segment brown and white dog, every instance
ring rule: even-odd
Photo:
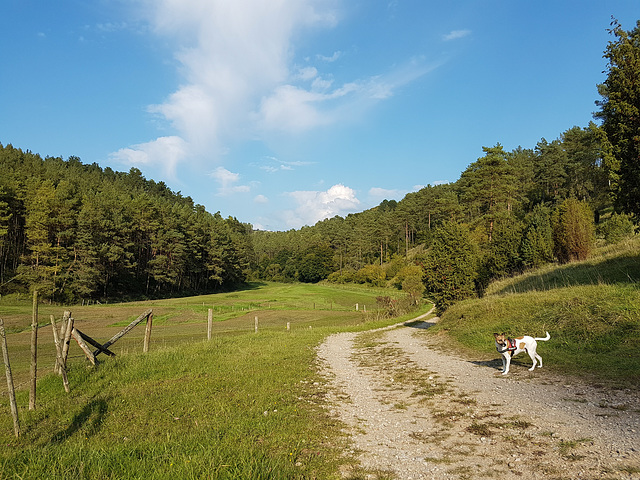
[[[514,339],[506,337],[505,333],[499,334],[494,332],[495,343],[497,351],[501,353],[503,366],[502,375],[506,375],[508,372],[512,356],[516,355],[522,352],[527,352],[531,359],[533,364],[529,371],[533,371],[538,361],[539,363],[538,368],[542,368],[542,358],[536,353],[537,345],[537,341],[547,341],[551,338],[547,331],[545,338],[536,338],[529,336],[522,336]]]

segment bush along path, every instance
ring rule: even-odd
[[[394,479],[473,479],[496,478],[545,479],[640,479],[640,403],[637,387],[615,390],[583,383],[579,379],[559,377],[542,368],[528,373],[528,365],[514,364],[508,376],[500,376],[501,362],[497,353],[495,361],[483,362],[460,358],[438,347],[436,339],[424,334],[430,323],[422,321],[364,333],[342,333],[330,336],[318,349],[320,368],[329,385],[328,399],[331,413],[343,423],[352,440],[352,454],[360,461],[357,467],[344,467],[343,478]],[[539,351],[544,359],[544,347]]]

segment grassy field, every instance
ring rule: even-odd
[[[69,308],[79,329],[103,342],[144,311],[153,308],[154,324],[150,353],[142,354],[143,324],[113,346],[116,358],[99,357],[103,361],[95,368],[88,365],[75,344],[70,363],[71,394],[65,394],[60,377],[51,373],[54,351],[50,326],[44,325],[50,314],[60,318],[63,307],[41,305],[38,312],[43,326],[39,331],[39,371],[43,374],[38,383],[37,409],[29,412],[26,385],[17,392],[22,436],[14,438],[7,395],[0,396],[0,440],[4,445],[0,459],[0,478],[40,479],[47,478],[88,479],[246,479],[338,478],[339,465],[353,461],[344,455],[346,439],[323,405],[323,381],[316,376],[315,348],[328,334],[345,330],[363,330],[401,320],[378,320],[374,297],[385,292],[368,289],[310,285],[255,284],[240,292],[162,301]],[[0,313],[11,332],[8,336],[12,363],[17,377],[26,380],[31,299],[2,299]],[[207,308],[216,310],[213,339],[206,341]],[[254,334],[254,316],[259,316],[259,332]]]
[[[103,342],[147,309],[153,308],[154,324],[150,353],[142,354],[142,324],[112,347],[117,357],[104,359],[96,368],[89,366],[74,342],[70,360],[71,393],[65,395],[60,377],[52,374],[54,355],[49,315],[60,318],[65,307],[40,305],[38,409],[28,412],[27,380],[31,313],[31,298],[1,298],[0,314],[7,326],[11,360],[19,390],[18,399],[22,436],[14,438],[6,389],[0,389],[0,440],[4,446],[0,455],[0,478],[31,479],[54,478],[83,479],[238,479],[340,478],[340,466],[353,461],[339,425],[328,415],[324,401],[324,380],[317,376],[315,347],[333,332],[366,330],[406,320],[426,311],[428,306],[408,317],[384,321],[377,316],[375,296],[392,292],[357,287],[287,284],[251,284],[243,291],[198,297],[135,303],[68,307],[80,330]],[[496,358],[492,332],[541,336],[548,330],[552,340],[539,346],[546,367],[610,386],[640,387],[640,238],[601,250],[589,261],[549,268],[492,284],[484,298],[460,302],[449,309],[438,324],[423,334],[440,336],[480,360]],[[208,308],[215,310],[213,340],[206,341]],[[514,368],[528,367],[528,358],[515,357]],[[254,333],[254,317],[259,317],[259,333]]]
[[[539,350],[544,360],[545,368],[590,378],[596,382],[638,387],[640,382],[640,237],[601,249],[589,260],[560,266],[552,265],[541,270],[491,284],[484,298],[461,302],[450,308],[430,334],[443,334],[479,357],[496,358],[492,332],[505,332],[512,336],[526,334],[541,337],[549,330],[551,340],[541,344]],[[525,355],[515,357],[515,364],[530,366],[530,359]]]

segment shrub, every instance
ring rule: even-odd
[[[375,286],[384,286],[386,281],[386,274],[384,270],[381,266],[377,265],[367,265],[358,270],[355,276],[355,281],[362,284],[366,283]]]
[[[584,260],[588,258],[594,247],[595,241],[595,228],[592,209],[585,202],[581,202],[574,198],[569,198],[556,207],[552,216],[552,222],[554,246],[554,252],[557,258],[560,263],[565,263],[577,260]]]
[[[610,218],[601,224],[598,229],[598,234],[605,239],[607,243],[613,244],[631,236],[634,234],[634,225],[631,219],[627,215],[614,213],[611,218]]]

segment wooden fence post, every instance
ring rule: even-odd
[[[208,320],[207,335],[207,339],[211,341],[212,331],[213,311],[210,307],[208,310]]]
[[[147,318],[143,348],[143,353],[147,353],[149,349],[149,345],[150,341],[152,326],[153,315],[154,314],[150,313]]]
[[[31,354],[30,379],[29,410],[35,410],[36,406],[36,395],[37,373],[37,347],[38,313],[38,294],[37,290],[34,290],[33,295],[33,302],[31,332]]]
[[[63,343],[62,348],[62,360],[64,368],[66,368],[69,347],[70,345],[71,337],[74,326],[74,319],[70,316],[69,316],[67,321],[67,325],[65,329],[65,334]]]
[[[287,322],[287,326],[286,327],[287,331],[290,331],[290,322]]]
[[[11,370],[7,346],[5,329],[3,320],[0,317],[0,332],[4,362],[5,366],[8,390],[11,412],[13,419],[15,436],[18,437],[20,432],[17,406],[16,402],[14,385]]]
[[[65,339],[66,328],[68,323],[68,319],[70,315],[70,311],[63,311],[63,317],[61,321],[59,337],[61,359],[62,357],[62,352]],[[60,364],[56,363],[54,369],[55,373],[61,374],[60,367],[64,365],[63,363]]]
[[[62,350],[55,322],[55,319],[53,315],[50,315],[50,319],[53,331],[54,342],[56,349],[56,370],[59,370],[62,375],[63,379],[63,385],[66,392],[68,393],[70,392],[66,369],[63,364],[62,357]]]

